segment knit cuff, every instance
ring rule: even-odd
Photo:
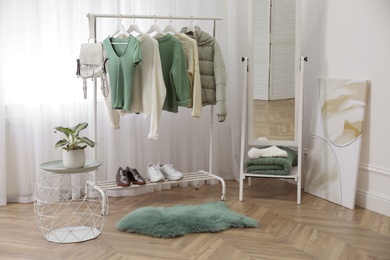
[[[149,133],[148,135],[148,139],[157,140],[158,140],[159,135],[157,134],[153,134]]]
[[[192,100],[190,99],[192,98],[181,101],[178,101],[178,106],[186,107],[190,107],[192,102],[191,102]]]
[[[225,115],[218,115],[218,121],[220,122],[224,122],[226,117]]]

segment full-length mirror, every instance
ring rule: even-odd
[[[250,144],[262,144],[266,139],[276,143],[295,144],[297,137],[298,100],[299,96],[298,86],[299,60],[300,53],[298,31],[298,0],[251,0],[249,4],[250,11],[249,23],[249,48],[250,54],[249,59],[250,69],[248,73],[248,138]]]

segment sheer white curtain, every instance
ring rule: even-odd
[[[0,206],[2,205],[6,205],[7,200],[6,199],[6,156],[5,152],[6,148],[5,143],[6,138],[5,137],[5,111],[4,100],[3,85],[0,85]],[[0,70],[0,79],[4,78],[3,77],[3,74],[1,68]]]
[[[87,13],[114,13],[148,15],[213,16],[220,16],[225,19],[221,22],[217,22],[217,39],[221,45],[229,75],[227,88],[228,116],[226,122],[220,124],[215,119],[214,138],[214,172],[225,178],[234,178],[233,173],[238,171],[237,165],[238,140],[240,116],[237,112],[240,108],[237,72],[235,64],[239,64],[236,43],[235,28],[232,23],[236,19],[235,3],[219,0],[212,1],[208,0],[196,1],[183,0],[91,1],[65,0],[18,0],[10,1],[0,0],[0,58],[0,205],[4,205],[8,202],[32,202],[36,177],[40,172],[39,164],[47,161],[61,159],[61,149],[54,149],[54,144],[61,137],[53,132],[53,128],[58,125],[73,126],[80,122],[92,122],[92,83],[89,81],[88,99],[83,99],[81,80],[75,77],[76,61],[81,43],[87,42],[89,35]],[[101,94],[98,92],[98,134],[96,140],[98,144],[97,157],[104,163],[101,169],[108,179],[114,179],[118,166],[130,166],[146,176],[147,163],[173,163],[176,168],[184,172],[202,169],[208,170],[210,107],[204,107],[201,119],[191,118],[189,109],[182,109],[176,114],[164,112],[160,122],[158,142],[147,139],[149,120],[134,114],[121,117],[120,130],[112,130]],[[100,42],[115,30],[118,19],[99,19],[97,23],[97,37]],[[155,22],[163,29],[170,21],[122,19],[126,28],[135,21],[144,32]],[[212,34],[213,22],[201,21],[196,23],[204,30]],[[178,30],[182,27],[188,25],[191,21],[172,21]],[[93,136],[92,125],[82,132],[87,136]],[[87,152],[90,158],[93,152],[88,147]]]

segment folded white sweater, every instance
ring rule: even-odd
[[[252,159],[254,159],[262,157],[287,157],[287,152],[281,149],[276,146],[272,146],[267,148],[262,149],[256,148],[251,148],[248,152],[248,157]]]

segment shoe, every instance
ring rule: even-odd
[[[116,178],[116,182],[118,186],[130,186],[131,184],[126,171],[119,167],[117,171]]]
[[[152,182],[164,181],[164,176],[161,172],[157,165],[151,164],[149,164],[147,172],[148,172],[148,177],[151,183]]]
[[[145,185],[146,183],[145,179],[141,176],[137,170],[132,168],[126,167],[127,176],[128,176],[130,182],[132,182],[134,184],[141,185]]]
[[[164,165],[160,164],[158,165],[160,170],[166,179],[170,180],[171,181],[175,181],[180,179],[183,178],[183,174],[175,169],[174,169],[172,164],[166,164]]]

